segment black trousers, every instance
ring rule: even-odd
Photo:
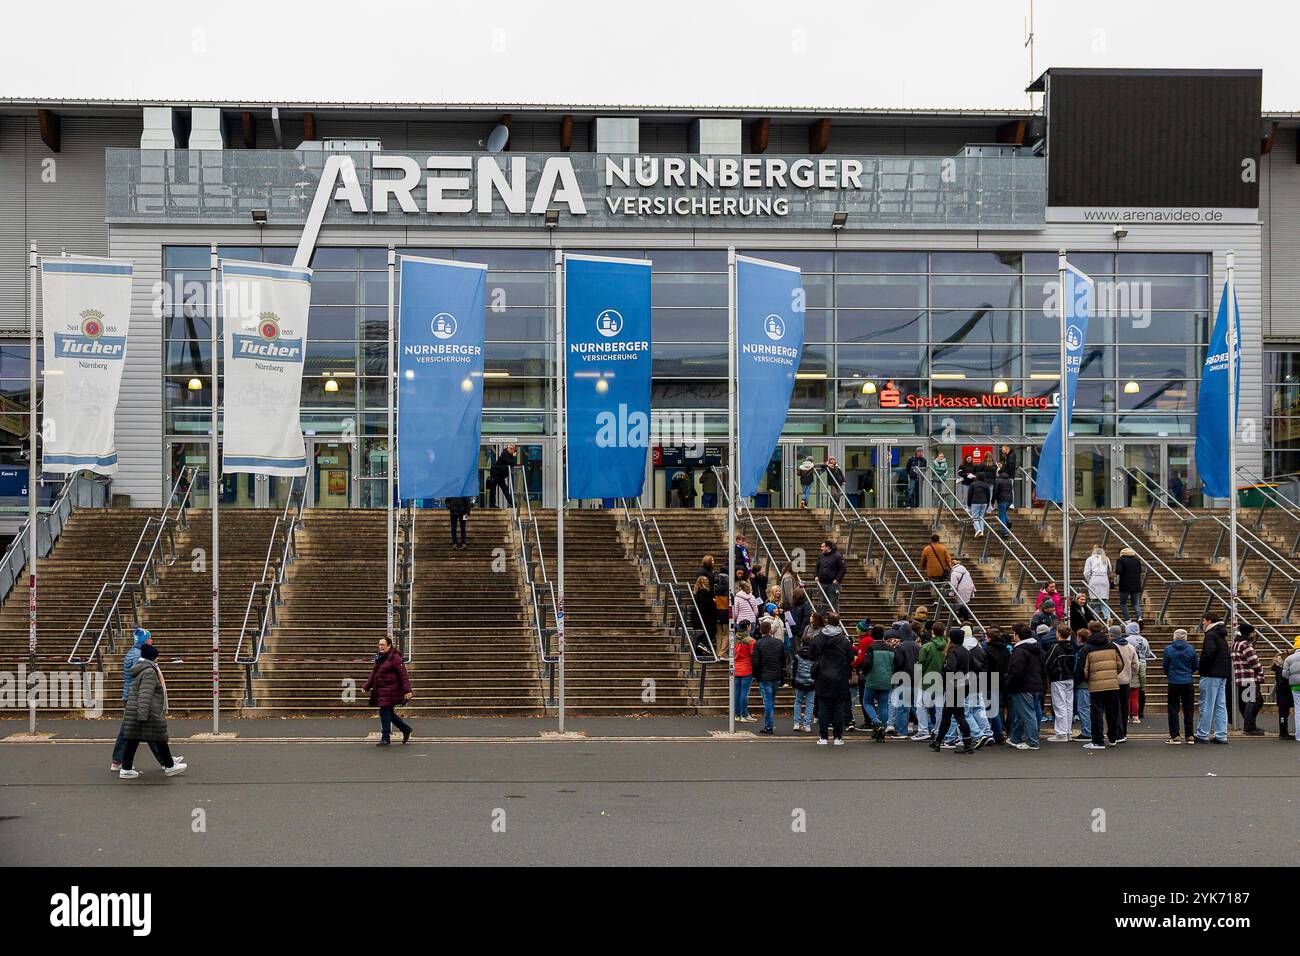
[[[1104,744],[1108,739],[1112,744],[1125,735],[1125,730],[1120,723],[1121,714],[1119,697],[1121,692],[1115,689],[1106,691],[1090,691],[1091,722],[1092,740],[1093,744]],[[1105,732],[1103,737],[1103,718],[1105,726]]]
[[[1289,686],[1275,685],[1275,694],[1277,705],[1279,721],[1279,734],[1284,737],[1291,736],[1288,732],[1288,718],[1291,714],[1293,709],[1293,700]],[[1299,714],[1296,719],[1300,719]]]
[[[169,768],[174,765],[174,760],[170,752],[167,741],[149,742],[149,747],[162,767]],[[134,758],[141,741],[128,739],[125,743],[122,762],[122,769],[132,770]]]
[[[467,543],[467,526],[466,515],[459,513],[449,513],[451,540],[453,545]]]
[[[1173,738],[1179,737],[1179,712],[1181,708],[1183,718],[1183,732],[1181,736],[1191,738],[1194,734],[1193,693],[1193,686],[1189,684],[1170,684],[1168,688],[1167,707],[1169,736]]]
[[[946,736],[953,721],[955,718],[961,739],[964,745],[969,746],[971,742],[971,733],[968,721],[965,715],[964,707],[944,705],[939,726],[936,732],[935,743],[940,745]]]
[[[1235,689],[1235,695],[1242,714],[1243,722],[1243,730],[1250,731],[1257,729],[1256,721],[1259,713],[1262,708],[1261,689],[1258,682],[1246,685],[1237,685]],[[1248,692],[1253,699],[1247,699]]]
[[[492,492],[491,497],[493,507],[497,506],[498,499],[496,493],[499,489],[506,502],[506,507],[513,507],[513,501],[509,483],[505,477],[490,476],[487,483],[487,488]]]
[[[379,713],[381,725],[381,738],[389,741],[391,733],[391,727],[395,726],[402,734],[407,735],[411,732],[411,728],[396,712],[396,706],[379,707]]]
[[[837,740],[843,737],[845,725],[846,698],[834,697],[820,694],[815,696],[818,718],[819,734],[822,739],[827,739],[828,724],[833,730],[834,736]]]
[[[1131,716],[1130,709],[1131,684],[1120,683],[1119,694],[1121,725],[1124,729],[1120,736],[1126,736],[1127,730],[1126,731],[1127,724]]]

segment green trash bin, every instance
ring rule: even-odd
[[[1238,507],[1246,509],[1254,509],[1265,507],[1276,506],[1265,495],[1263,489],[1277,488],[1275,484],[1261,484],[1238,488]]]

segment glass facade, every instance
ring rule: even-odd
[[[806,345],[785,431],[790,436],[929,438],[960,443],[962,436],[1042,437],[1050,425],[1059,364],[1055,253],[740,250],[801,267],[807,296]],[[1194,436],[1197,380],[1209,326],[1209,255],[1174,253],[1087,253],[1071,259],[1097,280],[1098,291],[1074,413],[1075,437],[1174,439]],[[321,247],[313,257],[312,301],[302,399],[304,432],[320,442],[352,431],[362,444],[346,470],[361,484],[360,503],[373,497],[364,484],[386,467],[385,400],[387,277],[385,248]],[[546,249],[411,247],[398,252],[489,264],[484,435],[543,435],[552,432],[554,294],[552,252]],[[652,403],[656,412],[694,412],[707,435],[725,433],[727,304],[726,253],[723,249],[660,250],[646,247],[615,254],[653,258],[654,373]],[[174,448],[206,438],[212,389],[207,317],[208,248],[173,246],[163,252],[169,301],[165,332],[166,431]],[[222,247],[222,256],[282,263],[291,261],[292,248]],[[571,249],[572,253],[603,254],[609,250]]]
[[[1265,351],[1263,366],[1265,405],[1265,477],[1289,477],[1293,479],[1300,473],[1300,350],[1280,346],[1273,350]]]

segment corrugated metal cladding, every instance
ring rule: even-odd
[[[107,251],[104,197],[104,149],[109,146],[138,147],[141,133],[140,117],[100,119],[61,116],[61,153],[52,153],[41,140],[36,116],[0,118],[0,333],[28,328],[28,298],[27,249],[34,240],[43,255],[58,255],[62,249],[71,254],[104,255]]]
[[[1243,159],[1259,159],[1262,75],[1252,70],[1246,75],[1087,75],[1051,72],[1048,89],[1048,206],[1115,206],[1254,208],[1258,203],[1258,181],[1243,179]]]
[[[859,126],[837,125],[832,119],[828,154],[847,155],[955,155],[967,144],[988,142],[994,140],[994,131],[989,127],[968,127],[964,126],[923,128],[902,126]],[[808,123],[782,124],[773,123],[770,129],[768,152],[779,154],[801,154],[809,151]],[[747,152],[749,146],[748,127],[743,143]]]
[[[1263,246],[1263,317],[1265,338],[1292,339],[1300,337],[1300,164],[1296,161],[1300,154],[1299,129],[1279,130],[1271,151],[1260,159],[1260,216]]]

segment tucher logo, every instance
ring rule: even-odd
[[[150,936],[152,899],[151,893],[82,893],[77,885],[73,885],[68,893],[57,893],[51,896],[50,926],[58,928],[100,927],[130,928],[134,937]]]
[[[250,359],[290,363],[301,363],[303,359],[302,339],[294,338],[281,338],[281,330],[278,316],[272,312],[261,312],[258,317],[257,335],[234,333],[232,339],[233,357],[237,359]]]
[[[602,336],[610,338],[619,334],[623,327],[623,318],[617,310],[607,309],[599,313],[596,318],[596,329]]]
[[[779,315],[773,314],[769,314],[764,320],[764,330],[768,338],[773,341],[779,341],[784,337],[785,331],[785,326],[783,321]]]
[[[456,335],[459,326],[454,316],[446,312],[440,312],[434,316],[431,322],[431,332],[436,338],[444,340],[452,338]]]
[[[78,316],[81,320],[79,332],[72,332],[65,334],[55,333],[56,356],[60,358],[89,358],[121,361],[124,357],[126,336],[105,335],[104,315],[102,311],[93,308],[82,311]]]

